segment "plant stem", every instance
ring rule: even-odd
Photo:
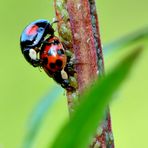
[[[56,12],[56,16],[59,21],[58,26],[58,30],[60,38],[62,42],[65,46],[67,50],[71,51],[73,55],[72,57],[75,57],[75,74],[69,78],[75,81],[76,79],[77,84],[74,90],[67,90],[68,106],[71,114],[74,110],[74,106],[75,102],[87,87],[93,83],[98,75],[99,74],[100,76],[104,74],[104,66],[102,50],[100,35],[98,22],[98,18],[96,10],[95,1],[93,0],[54,0],[54,3]],[[114,148],[110,116],[109,111],[107,108],[106,117],[102,124],[98,129],[95,137],[90,145],[91,148]],[[73,81],[71,81],[72,86]]]

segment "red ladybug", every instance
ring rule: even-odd
[[[65,51],[62,44],[61,43],[58,38],[59,37],[53,36],[52,36],[48,38],[44,43],[41,49],[40,56],[40,60],[42,61],[42,65],[43,69],[47,72],[47,74],[51,76],[52,75],[56,72],[58,71],[62,71],[62,69],[64,69],[66,65],[67,61],[67,56],[65,55]]]
[[[22,53],[27,61],[32,65],[35,67],[36,67],[40,66],[40,60],[37,55],[40,51],[40,47],[42,44],[42,43],[46,37],[47,36],[53,36],[54,34],[54,28],[53,30],[52,26],[49,21],[42,19],[41,20],[37,20],[29,24],[23,31],[20,38],[20,44]]]
[[[63,47],[62,43],[60,42],[58,37],[54,36],[50,36],[49,38],[45,40],[42,47],[41,48],[40,54],[41,66],[47,74],[55,80],[56,80],[57,83],[60,83],[63,88],[70,88],[69,83],[67,72],[65,72],[65,71],[67,64],[67,57],[65,53],[65,49]]]

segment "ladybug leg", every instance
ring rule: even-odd
[[[51,24],[52,27],[53,25],[54,24],[60,22],[56,19],[58,18],[53,18]]]
[[[63,70],[61,71],[59,71],[53,74],[52,78],[65,89],[67,89],[67,90],[72,88],[70,85],[70,81],[69,81],[67,73]]]
[[[70,83],[68,79],[63,79],[62,83],[61,84],[62,87],[68,89],[66,88],[70,87]]]
[[[59,22],[60,21],[56,19],[58,18],[53,18],[51,24],[52,27],[54,24]],[[57,28],[53,31],[55,32],[59,29],[56,27]]]
[[[34,67],[42,66],[41,65],[41,63],[39,59],[35,60],[32,60],[31,62]]]
[[[75,88],[70,85],[70,81],[67,79],[63,79],[63,83],[62,81],[61,86],[65,89],[70,91],[71,89],[71,91],[75,89]]]
[[[63,18],[66,16],[62,16],[60,20],[57,20],[57,18],[53,18],[51,24],[52,27],[53,25],[53,24],[57,23],[65,19]],[[68,17],[66,21],[68,22],[70,19]]]
[[[74,64],[72,63],[67,63],[66,68],[65,66],[65,71],[67,71],[67,73],[71,76],[73,76],[75,72],[74,68]]]

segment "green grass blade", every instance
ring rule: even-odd
[[[43,98],[42,99],[38,104],[34,110],[30,118],[30,121],[28,127],[28,132],[27,132],[23,146],[25,148],[32,148],[32,146],[39,131],[43,121],[46,116],[49,109],[54,103],[58,98],[59,95],[61,94],[62,90],[61,88],[55,87],[47,94],[48,95]]]
[[[105,55],[109,53],[110,52],[114,51],[115,50],[119,50],[117,49],[122,48],[126,46],[130,45],[134,43],[138,43],[136,42],[139,41],[143,39],[148,39],[148,27],[144,27],[146,28],[143,28],[134,32],[124,36],[108,44],[103,47],[104,53]]]
[[[100,123],[108,103],[109,103],[111,99],[113,94],[114,94],[125,79],[128,75],[134,63],[139,55],[141,51],[141,49],[137,49],[129,55],[124,59],[122,61],[120,64],[118,64],[114,70],[104,78],[97,80],[97,82],[90,89],[86,91],[87,93],[81,97],[81,101],[82,100],[80,104],[73,115],[71,119],[65,126],[55,140],[53,144],[52,148],[61,148],[59,147],[66,148],[84,148],[88,146],[90,139],[90,138],[95,132],[98,126],[98,123]]]

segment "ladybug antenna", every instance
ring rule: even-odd
[[[64,18],[64,16],[61,16],[63,17],[59,20],[56,19],[58,18],[53,18],[51,24],[52,27],[53,25],[53,24],[57,23],[63,20]],[[66,20],[69,21],[69,18]]]
[[[40,42],[47,45],[50,45],[54,42],[48,42],[47,40],[44,40]]]
[[[56,19],[58,18],[53,18],[52,23],[51,21],[51,26],[53,26],[53,24],[60,22]]]

